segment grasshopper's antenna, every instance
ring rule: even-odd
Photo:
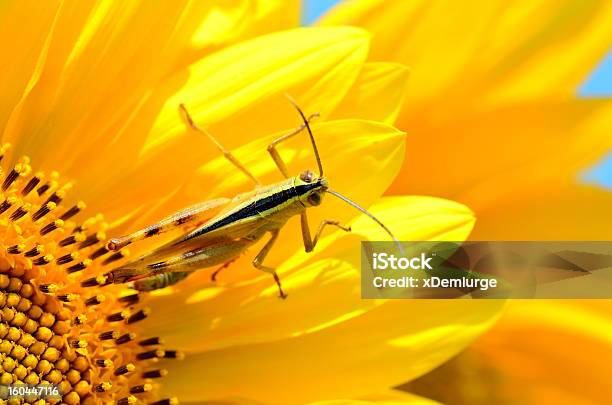
[[[308,121],[304,114],[295,101],[289,95],[285,93],[286,97],[295,108],[298,112],[303,120],[305,127],[306,127],[310,137],[314,152],[318,166],[319,173],[319,177],[323,177],[323,169],[320,157],[316,143]]]
[[[395,243],[401,253],[404,253],[404,250],[401,244],[398,240],[393,234],[383,223],[367,210],[351,200],[339,193],[330,189],[327,189],[326,192],[331,194],[337,197],[360,211],[369,217],[384,229],[387,233],[392,239]]]

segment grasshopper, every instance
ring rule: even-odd
[[[107,250],[116,251],[136,241],[152,237],[177,228],[186,228],[186,233],[143,256],[106,273],[108,283],[129,283],[131,288],[142,291],[149,291],[175,284],[197,270],[216,266],[220,266],[212,275],[213,281],[219,272],[267,234],[271,237],[252,261],[254,267],[272,275],[282,298],[287,296],[283,289],[275,268],[264,264],[264,260],[277,240],[281,229],[292,216],[300,215],[303,244],[306,252],[311,252],[316,246],[324,229],[330,225],[348,232],[351,228],[341,225],[339,221],[326,219],[321,222],[313,238],[309,226],[307,215],[308,208],[320,205],[326,192],[337,197],[367,215],[382,227],[399,246],[398,241],[384,224],[365,209],[341,194],[330,189],[328,181],[323,175],[323,168],[315,140],[309,123],[317,114],[306,117],[294,101],[290,99],[303,121],[302,125],[270,143],[267,150],[285,180],[271,185],[264,185],[206,130],[195,123],[184,105],[179,106],[180,113],[189,128],[205,135],[213,142],[226,159],[256,184],[254,190],[230,198],[219,198],[203,202],[177,212],[152,225],[125,236],[111,239],[107,245]],[[280,143],[302,132],[305,128],[308,132],[318,167],[318,176],[311,170],[306,170],[297,176],[291,176],[277,149]]]

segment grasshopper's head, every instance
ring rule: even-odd
[[[302,111],[292,99],[288,97],[290,102],[292,103],[300,115],[307,130],[312,144],[314,154],[317,162],[319,174],[317,175],[313,172],[309,170],[302,172],[299,177],[294,177],[294,187],[298,195],[300,202],[306,207],[317,206],[321,204],[324,194],[328,193],[333,195],[362,212],[373,220],[385,230],[397,245],[400,252],[404,251],[402,246],[388,228],[379,220],[364,208],[341,194],[330,189],[327,179],[323,175],[323,168],[316,143],[307,119]]]
[[[299,199],[305,207],[313,206],[317,206],[321,204],[325,192],[329,187],[327,178],[321,177],[317,177],[314,172],[307,170],[300,174],[300,176],[295,178],[294,185]]]

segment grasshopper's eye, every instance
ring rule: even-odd
[[[317,192],[314,192],[310,194],[307,199],[308,203],[314,206],[320,205],[321,203],[322,197],[321,199],[321,194]]]
[[[300,179],[305,182],[307,183],[311,183],[315,179],[315,175],[312,171],[308,170],[306,170],[300,174]]]

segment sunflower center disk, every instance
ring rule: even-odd
[[[29,398],[29,403],[104,404],[113,403],[122,404],[145,403],[160,405],[177,403],[176,399],[159,399],[157,395],[158,379],[166,374],[165,369],[158,367],[161,359],[183,357],[175,351],[163,350],[161,338],[138,336],[137,326],[149,315],[149,309],[142,306],[142,296],[117,285],[109,285],[103,275],[111,265],[129,255],[127,251],[109,252],[105,247],[107,225],[100,214],[80,221],[79,214],[85,207],[84,202],[62,205],[71,183],[63,183],[57,174],[33,173],[28,157],[23,157],[10,170],[0,173],[0,233],[3,237],[0,258],[0,384],[55,384],[59,389],[62,398]],[[0,162],[4,160],[9,144],[0,147]]]

